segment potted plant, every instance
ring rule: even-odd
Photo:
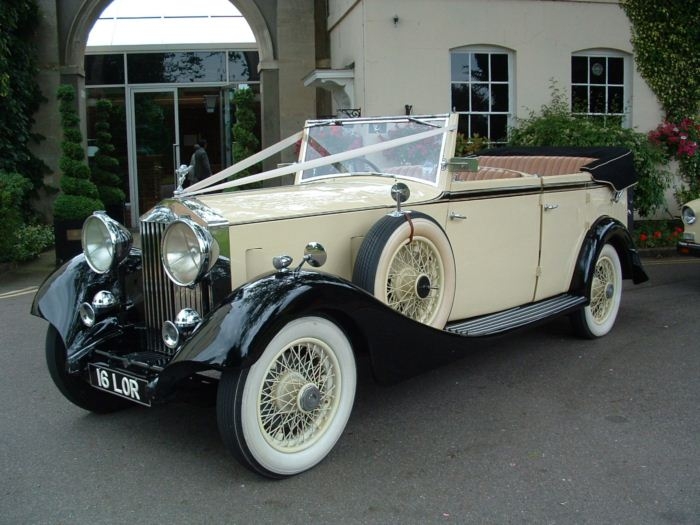
[[[110,131],[110,117],[112,110],[112,102],[107,99],[99,99],[96,104],[96,119],[95,123],[96,137],[95,145],[97,149],[90,166],[92,179],[97,187],[100,199],[104,204],[108,215],[119,222],[124,223],[124,203],[127,197],[122,189],[122,182],[119,172],[119,160],[112,155],[115,149],[112,143],[112,135]]]
[[[97,188],[90,178],[90,170],[85,161],[85,154],[79,124],[79,119],[75,106],[75,89],[69,85],[61,85],[57,92],[64,140],[61,145],[62,153],[59,163],[62,174],[60,185],[61,192],[54,202],[53,207],[57,265],[62,263],[81,252],[80,236],[83,221],[96,210],[105,209],[99,197]]]

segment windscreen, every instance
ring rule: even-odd
[[[301,179],[307,181],[317,178],[357,175],[385,175],[416,179],[432,183],[436,182],[443,153],[445,134],[438,131],[447,127],[447,116],[432,117],[367,120],[343,120],[313,121],[307,125],[300,151],[300,163],[328,157],[329,163],[303,171]],[[357,155],[338,155],[357,150]]]

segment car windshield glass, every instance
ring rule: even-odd
[[[334,160],[330,159],[328,164],[303,171],[301,179],[305,181],[322,177],[336,177],[340,175],[385,175],[422,180],[432,183],[436,183],[446,133],[440,133],[410,142],[411,137],[445,127],[447,123],[447,116],[438,117],[411,117],[387,119],[359,120],[329,120],[309,122],[300,147],[300,163],[357,150],[359,155]],[[392,140],[400,143],[392,145]]]

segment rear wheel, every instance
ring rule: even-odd
[[[579,336],[591,339],[606,335],[612,328],[616,319],[621,301],[622,283],[622,275],[620,259],[614,247],[607,243],[602,249],[597,260],[594,272],[589,305],[572,315],[572,320],[575,331]]]
[[[300,473],[319,463],[331,450],[342,434],[351,413],[356,387],[356,369],[352,348],[343,331],[328,319],[317,317],[303,317],[290,322],[275,335],[253,366],[244,370],[228,370],[223,373],[219,386],[217,401],[217,419],[222,440],[233,455],[244,465],[255,472],[269,477],[280,478]]]
[[[65,371],[66,356],[66,350],[63,340],[54,326],[50,325],[47,331],[45,348],[48,370],[55,384],[64,396],[71,402],[81,408],[96,413],[108,413],[132,406],[133,404],[121,398],[100,391],[92,387],[85,381],[77,376],[69,374]]]

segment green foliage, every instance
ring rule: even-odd
[[[91,171],[92,178],[99,191],[99,197],[106,206],[122,204],[126,199],[126,195],[121,188],[122,182],[120,175],[118,174],[119,166],[118,160],[112,156],[115,149],[110,131],[110,116],[112,109],[112,103],[107,99],[99,99],[96,105],[96,142],[97,152],[92,160]]]
[[[658,98],[670,121],[678,121],[685,117],[698,115],[700,108],[700,21],[700,0],[667,1],[649,0],[622,0],[621,5],[632,25],[632,41],[638,70]]]
[[[254,109],[254,94],[252,90],[246,88],[237,90],[234,95],[235,113],[236,122],[233,126],[233,158],[234,162],[238,162],[258,152],[260,148],[260,143],[255,133],[255,129],[257,121]],[[242,177],[249,174],[260,172],[261,166],[257,164],[239,173],[236,177]]]
[[[12,260],[16,262],[23,262],[33,260],[42,252],[53,245],[55,241],[54,236],[53,228],[45,225],[24,225],[16,231],[14,236],[15,240]]]
[[[478,134],[474,134],[472,137],[468,138],[462,133],[458,133],[456,141],[455,152],[455,157],[462,157],[472,155],[477,152],[490,146],[487,138],[482,137]]]
[[[43,175],[48,172],[47,166],[29,150],[29,146],[38,143],[42,137],[32,133],[33,117],[44,99],[41,93],[37,80],[38,72],[36,46],[36,34],[38,23],[41,17],[35,0],[19,0],[8,2],[3,2],[0,9],[0,170],[9,173],[18,173],[30,180],[34,189],[41,188]],[[29,211],[28,203],[25,208],[25,215]]]
[[[672,220],[649,220],[635,221],[634,226],[635,242],[638,248],[652,248],[675,247],[683,231],[683,223],[677,219]]]
[[[665,206],[664,191],[669,184],[670,174],[661,167],[665,164],[665,159],[661,151],[649,142],[646,135],[630,129],[621,128],[616,124],[589,117],[572,114],[565,96],[554,85],[551,104],[543,106],[538,114],[531,112],[529,117],[520,121],[510,133],[509,145],[540,146],[619,146],[628,148],[633,152],[635,167],[639,177],[639,182],[634,191],[634,207],[641,215],[646,216]]]
[[[17,261],[24,261],[32,259],[38,254],[53,243],[53,234],[50,228],[39,225],[27,226],[23,220],[22,205],[32,188],[32,184],[28,179],[17,173],[8,173],[0,171],[0,262]]]
[[[63,173],[60,184],[62,192],[54,203],[54,215],[55,219],[72,220],[81,220],[92,214],[94,210],[104,209],[104,205],[99,199],[98,189],[90,179],[90,170],[85,161],[85,154],[82,144],[82,136],[79,129],[79,121],[75,107],[75,89],[69,85],[61,85],[57,92],[64,138],[62,145],[63,155],[59,163]]]

